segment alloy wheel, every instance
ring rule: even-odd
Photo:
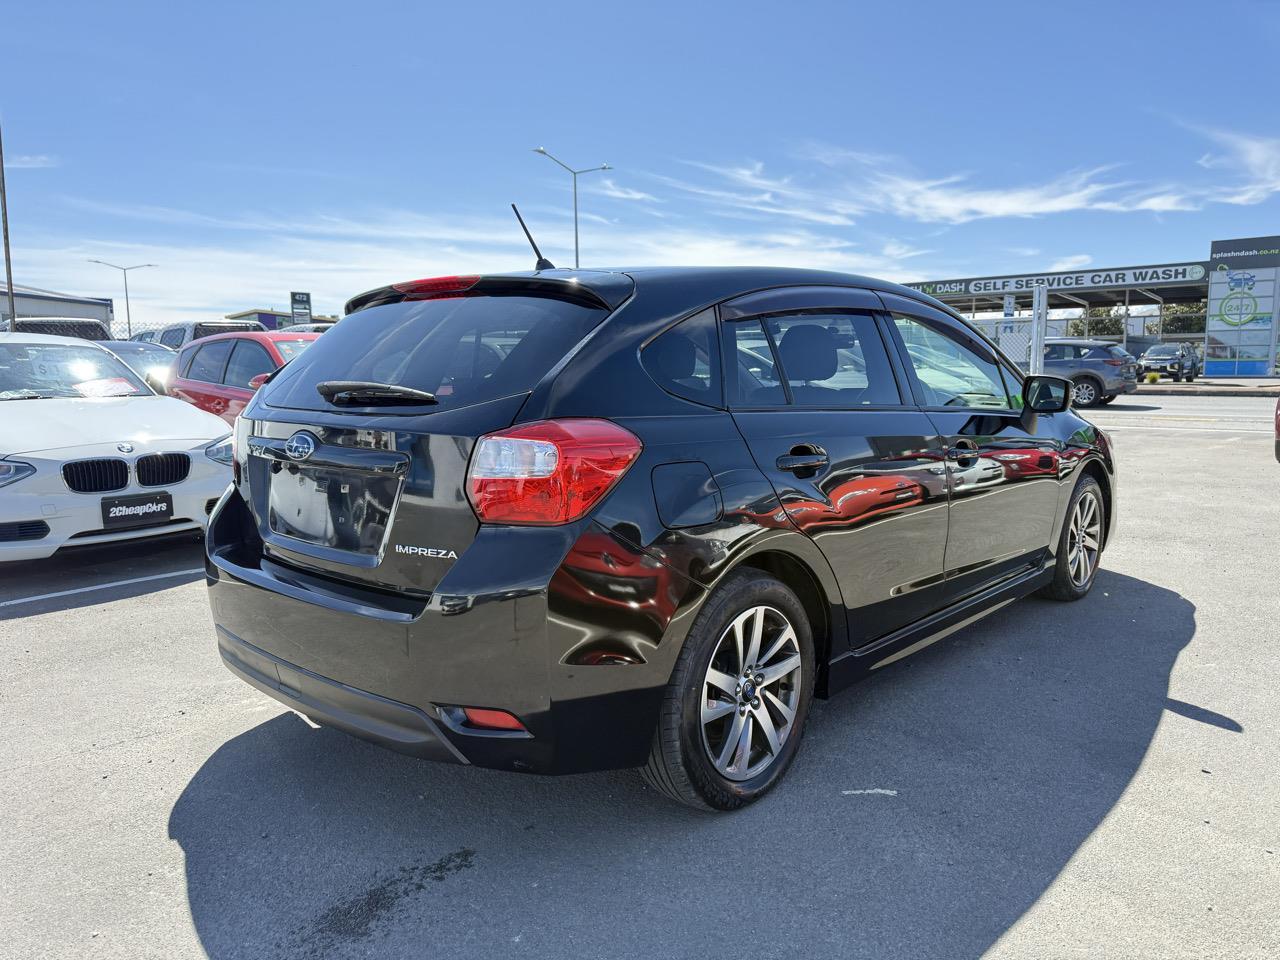
[[[1072,390],[1074,403],[1083,407],[1091,405],[1096,399],[1097,395],[1097,391],[1093,384],[1085,379],[1074,384]]]
[[[795,630],[785,615],[772,606],[755,606],[738,615],[720,637],[704,678],[700,720],[704,747],[716,771],[728,779],[742,782],[758,775],[776,760],[793,731],[803,681],[802,660]]]
[[[1069,574],[1076,587],[1083,587],[1087,585],[1097,565],[1101,538],[1101,509],[1097,497],[1092,491],[1087,491],[1078,499],[1072,513],[1069,529],[1067,555]]]

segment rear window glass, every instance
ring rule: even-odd
[[[608,314],[603,308],[540,296],[491,295],[386,304],[352,313],[317,340],[283,370],[265,399],[270,406],[318,410],[334,410],[315,390],[324,381],[363,381],[401,386],[433,393],[439,402],[424,409],[432,412],[470,405],[528,391]],[[404,407],[378,407],[381,413],[406,412]]]

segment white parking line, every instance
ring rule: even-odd
[[[196,568],[122,580],[10,600],[0,602],[0,608],[17,605],[24,604],[89,592],[114,588],[163,579],[204,573],[204,567]]]

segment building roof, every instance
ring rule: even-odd
[[[111,298],[102,298],[86,297],[70,294],[14,283],[13,290],[15,298],[20,296],[32,298],[61,300],[90,303],[112,303]],[[0,295],[7,294],[9,286],[0,278]]]

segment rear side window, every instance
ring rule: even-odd
[[[1126,359],[1130,356],[1125,350],[1117,346],[1110,346],[1105,349],[1111,358],[1118,359]]]
[[[212,383],[220,383],[233,342],[229,340],[210,342],[199,347],[191,364],[186,379]]]
[[[781,404],[842,409],[902,403],[888,357],[874,319],[868,314],[805,312],[734,323],[732,340],[738,357],[736,400],[740,406],[772,406]]]
[[[641,355],[642,364],[653,379],[667,392],[691,401],[712,406],[720,405],[722,397],[720,362],[714,311],[709,309],[685,320],[660,335],[644,348]]]
[[[184,332],[183,328],[174,328],[163,331],[160,336],[160,342],[164,345],[175,349],[184,343]]]
[[[417,413],[455,408],[530,391],[547,372],[608,314],[602,307],[544,296],[490,295],[394,303],[368,308],[349,315],[300,354],[273,383],[267,401],[271,406],[318,410],[334,410],[317,392],[316,385],[328,381],[364,381],[401,386],[433,393],[438,404],[407,409]],[[405,412],[406,408],[382,408],[379,412]]]

